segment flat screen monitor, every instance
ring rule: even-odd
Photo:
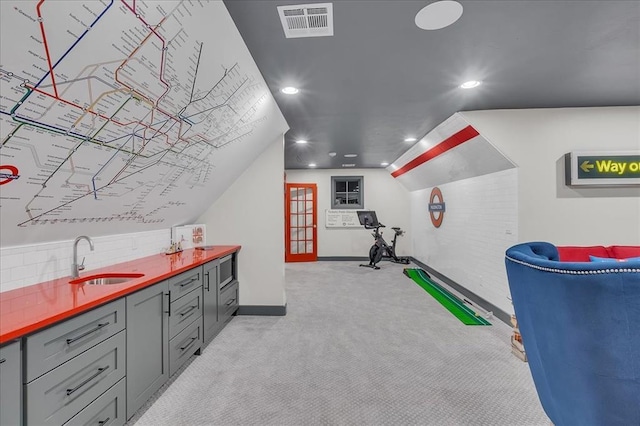
[[[357,211],[357,213],[360,224],[366,227],[374,227],[379,225],[379,224],[375,211]]]

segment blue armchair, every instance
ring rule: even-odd
[[[640,425],[640,260],[624,262],[560,262],[555,245],[543,242],[532,242],[513,246],[506,251],[506,269],[515,312],[538,396],[547,415],[556,426],[591,425]]]

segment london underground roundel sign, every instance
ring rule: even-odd
[[[440,227],[443,221],[445,210],[445,205],[442,193],[438,187],[434,187],[431,192],[428,208],[432,224],[438,229]]]

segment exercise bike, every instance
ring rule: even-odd
[[[395,250],[397,238],[405,233],[398,227],[394,227],[390,228],[394,231],[394,237],[390,246],[383,238],[380,228],[384,228],[386,226],[378,222],[375,211],[358,211],[357,213],[361,225],[367,229],[371,229],[375,230],[372,234],[375,240],[369,252],[369,264],[360,264],[361,267],[369,267],[373,269],[381,269],[377,264],[384,258],[396,263],[405,264],[410,264],[409,257],[400,257],[396,255]]]

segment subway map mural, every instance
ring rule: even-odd
[[[0,1],[0,188],[1,246],[7,246],[71,238],[82,233],[101,235],[166,228],[196,219],[263,150],[288,128],[222,2],[216,1],[69,0],[9,1]]]

